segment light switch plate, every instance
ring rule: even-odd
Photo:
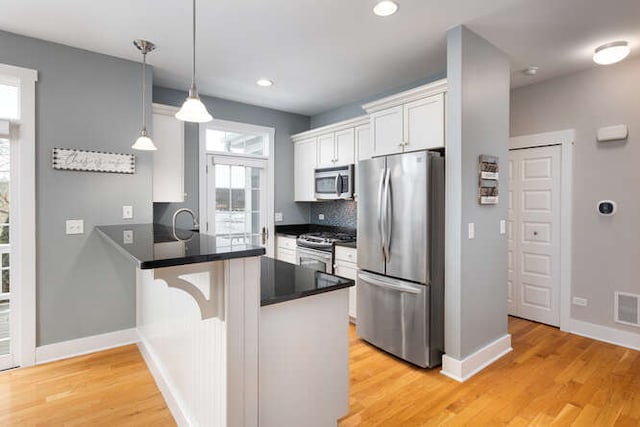
[[[275,212],[274,219],[275,222],[279,222],[283,221],[283,213],[281,212]]]
[[[133,208],[132,206],[124,205],[126,206],[122,206],[122,218],[125,219],[133,219]]]
[[[133,230],[124,230],[123,233],[123,243],[126,244],[133,244]]]
[[[506,234],[506,221],[504,220],[500,220],[500,234],[502,235]]]
[[[77,219],[75,220],[66,220],[66,234],[68,235],[83,234],[84,232],[84,227],[83,220],[81,219]]]
[[[470,239],[470,240],[475,238],[475,224],[473,223],[468,223],[468,239]]]

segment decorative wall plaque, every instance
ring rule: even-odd
[[[498,189],[499,169],[498,162],[499,158],[497,156],[481,155],[479,157],[479,204],[498,204]]]
[[[122,154],[107,152],[101,152],[84,150],[57,148],[53,148],[52,157],[52,164],[54,169],[63,170],[118,173],[135,174],[135,156],[131,154]]]

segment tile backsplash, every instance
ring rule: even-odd
[[[310,203],[310,223],[312,224],[338,226],[340,227],[355,228],[357,227],[357,205],[355,201],[339,200],[333,201]],[[324,220],[319,219],[320,214],[324,215]]]

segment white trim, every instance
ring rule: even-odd
[[[137,329],[132,328],[72,340],[36,347],[36,364],[41,364],[82,355],[135,343],[139,341]]]
[[[606,326],[591,323],[570,318],[562,329],[563,331],[600,341],[640,351],[640,334],[626,331]]]
[[[168,377],[157,362],[156,358],[150,350],[148,345],[145,343],[145,339],[141,336],[138,345],[139,350],[146,364],[154,379],[156,384],[162,395],[175,421],[178,426],[191,426],[183,410],[181,405],[176,398],[175,388],[164,379]]]
[[[406,103],[449,91],[448,90],[448,80],[445,78],[405,91],[377,100],[362,105],[362,108],[369,114],[386,109],[402,105]]]
[[[180,109],[179,107],[168,105],[156,103],[152,103],[152,113],[162,114],[165,115],[170,116],[174,116]]]
[[[507,334],[491,343],[462,360],[458,360],[446,355],[443,356],[441,373],[446,376],[460,382],[464,382],[503,356],[512,351],[510,334]]]
[[[561,181],[561,241],[560,256],[561,260],[560,289],[560,329],[567,331],[570,323],[571,298],[572,226],[572,204],[573,150],[575,138],[575,129],[565,130],[513,137],[509,141],[509,149],[518,149],[560,144],[562,148],[561,161],[562,166]]]
[[[327,125],[292,135],[291,136],[292,141],[295,142],[319,136],[320,135],[332,132],[336,132],[364,125],[368,125],[370,123],[370,119],[368,115],[364,115],[355,118]]]
[[[38,71],[15,66],[0,64],[0,76],[13,78],[20,89],[20,119],[12,122],[11,137],[17,140],[17,149],[11,151],[15,161],[11,163],[19,165],[17,173],[12,175],[12,190],[11,210],[20,217],[19,223],[11,229],[12,235],[12,280],[20,285],[12,292],[12,304],[18,307],[19,317],[14,344],[16,364],[20,366],[31,366],[35,363],[36,333],[36,175],[36,83],[38,79]]]
[[[275,207],[275,130],[274,128],[238,122],[215,119],[205,124],[199,125],[198,137],[199,191],[199,216],[201,219],[201,230],[203,219],[208,221],[207,192],[207,176],[206,171],[208,154],[228,156],[234,156],[233,153],[219,153],[207,152],[206,147],[206,128],[212,128],[241,133],[250,133],[263,134],[268,138],[267,175],[267,191],[266,198],[267,202],[266,209],[267,209],[266,220],[269,239],[268,237],[266,248],[266,256],[275,257],[275,225],[274,221]],[[241,154],[235,157],[243,157]],[[204,231],[206,232],[206,223]]]

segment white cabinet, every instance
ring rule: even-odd
[[[331,167],[341,165],[353,164],[355,161],[355,150],[354,129],[350,128],[335,132],[331,132],[317,136],[318,157],[317,167]]]
[[[375,113],[371,115],[371,120],[373,131],[373,155],[380,156],[402,152],[403,142],[403,106],[396,106]]]
[[[314,176],[314,170],[316,166],[316,137],[294,142],[294,200],[298,202],[303,201],[315,201]]]
[[[174,107],[157,104],[153,104],[152,125],[152,138],[158,150],[153,153],[153,159],[152,198],[153,202],[184,202],[184,122],[177,120],[173,115],[179,110]]]
[[[372,144],[373,156],[380,156],[410,151],[445,147],[445,95],[447,88],[447,80],[441,80],[364,105],[362,107],[370,114],[371,122]],[[364,158],[359,153],[358,158]]]
[[[369,124],[365,125],[362,125],[355,128],[355,136],[357,155],[357,161],[371,159],[373,155],[373,150],[371,138],[371,128]]]
[[[335,246],[335,258],[334,273],[339,276],[351,279],[356,281],[357,275],[357,252],[355,248],[351,248],[340,246]],[[357,310],[357,304],[356,300],[357,290],[356,291],[357,285],[349,288],[349,317],[354,321],[356,320]]]
[[[276,258],[279,260],[290,263],[295,264],[297,263],[296,250],[296,239],[297,238],[279,235],[276,238]]]

